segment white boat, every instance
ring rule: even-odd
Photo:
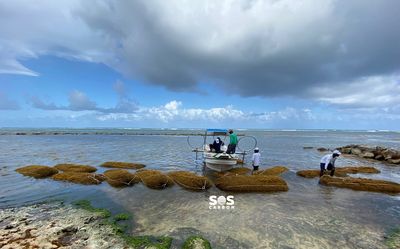
[[[204,146],[203,156],[206,167],[219,172],[226,171],[231,169],[236,165],[239,158],[237,154],[228,154],[224,151],[226,151],[226,146],[222,146],[222,152],[218,153],[211,151],[208,145]]]

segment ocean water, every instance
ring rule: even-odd
[[[400,226],[400,196],[355,191],[318,185],[318,179],[307,179],[296,176],[295,172],[302,169],[318,169],[321,155],[315,148],[320,147],[333,148],[349,144],[363,144],[384,146],[400,149],[400,133],[393,132],[365,131],[281,131],[243,130],[239,132],[256,138],[262,155],[262,168],[278,165],[286,166],[291,170],[283,174],[290,191],[282,193],[234,193],[235,210],[209,210],[209,195],[229,195],[214,187],[204,192],[187,191],[177,186],[163,190],[151,190],[140,184],[124,189],[112,188],[106,183],[96,186],[84,186],[45,179],[39,180],[23,176],[15,172],[16,168],[31,164],[54,165],[58,163],[77,163],[97,166],[106,161],[124,161],[145,163],[149,169],[172,170],[187,170],[203,174],[203,163],[196,159],[191,147],[201,147],[202,136],[186,136],[202,133],[198,130],[177,130],[89,129],[76,130],[64,129],[26,129],[22,130],[0,129],[0,208],[29,204],[54,199],[70,202],[80,199],[90,199],[95,206],[110,208],[114,213],[125,211],[132,213],[132,233],[143,235],[169,235],[179,238],[195,233],[201,234],[208,238],[215,248],[385,248],[384,236],[392,230]],[[381,170],[381,174],[355,176],[389,180],[400,183],[400,167],[378,162],[348,157],[342,157],[337,160],[337,166],[352,165],[364,165],[373,166]],[[243,138],[239,148],[250,149],[255,146],[252,138]],[[302,149],[306,146],[316,147],[313,149]],[[98,172],[105,171],[99,166]],[[245,157],[247,163],[251,155]]]

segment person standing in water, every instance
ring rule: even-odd
[[[322,177],[324,175],[325,169],[330,170],[330,176],[334,176],[335,168],[335,163],[336,159],[342,154],[337,150],[334,150],[332,154],[328,154],[322,157],[320,163],[320,177]]]
[[[259,168],[260,163],[261,155],[259,152],[259,148],[256,147],[254,150],[254,152],[252,156],[252,161],[253,171],[257,171]]]
[[[229,135],[230,141],[230,142],[227,149],[226,153],[229,154],[234,154],[236,149],[236,146],[238,142],[237,136],[233,131],[231,128],[228,133],[231,135]]]

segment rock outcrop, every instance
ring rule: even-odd
[[[373,159],[381,161],[385,161],[389,163],[396,164],[400,164],[400,151],[388,148],[378,146],[374,147],[359,145],[349,145],[337,148],[342,154],[349,154],[364,158],[371,159]]]
[[[273,166],[275,167],[267,168],[267,169],[256,172],[255,172],[252,174],[259,175],[279,175],[283,173],[288,171],[288,168],[287,168],[283,166]]]

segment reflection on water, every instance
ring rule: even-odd
[[[296,176],[295,171],[307,168],[318,168],[321,154],[314,150],[304,150],[302,146],[327,147],[334,147],[353,143],[400,147],[399,134],[395,133],[328,132],[262,132],[249,132],[257,137],[263,160],[263,166],[284,165],[291,170],[283,175],[289,186],[289,192],[272,194],[235,194],[235,210],[209,210],[208,199],[210,195],[228,195],[214,187],[206,192],[191,192],[182,189],[178,186],[160,191],[149,189],[140,184],[130,188],[119,189],[111,188],[105,183],[98,186],[84,186],[47,180],[37,180],[19,175],[14,170],[18,167],[30,164],[52,165],[65,162],[89,164],[96,166],[105,161],[128,161],[145,163],[150,168],[169,170],[181,169],[202,172],[202,164],[194,162],[194,156],[187,144],[185,136],[135,136],[101,135],[25,136],[0,135],[0,207],[12,206],[52,199],[74,200],[83,198],[92,200],[95,205],[112,208],[113,212],[128,210],[133,216],[132,232],[136,234],[171,235],[178,237],[183,234],[197,232],[206,236],[216,246],[221,248],[384,248],[383,235],[390,229],[400,225],[400,199],[389,195],[370,193],[320,186],[316,179],[304,179]],[[370,161],[361,161],[355,158],[347,157],[338,159],[338,165],[372,165],[382,170],[381,174],[367,176],[400,182],[400,168]],[[202,137],[194,137],[190,142],[202,144]],[[99,172],[105,171],[99,167]]]

